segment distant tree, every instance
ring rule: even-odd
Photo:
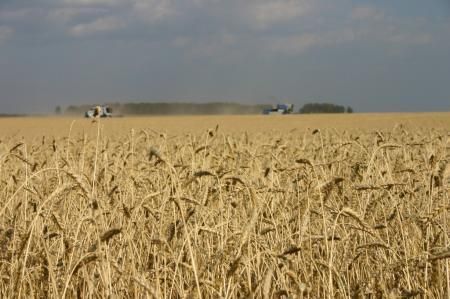
[[[314,113],[345,113],[346,110],[344,106],[336,105],[328,103],[307,103],[302,107],[300,108],[299,113],[305,114]]]
[[[62,111],[62,110],[61,106],[57,105],[59,106],[56,106],[55,110],[55,114],[60,115]]]
[[[353,110],[349,105],[346,110],[347,113],[353,113]]]

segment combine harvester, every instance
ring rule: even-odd
[[[276,104],[278,105],[274,106],[270,109],[265,109],[263,112],[263,114],[268,115],[278,115],[289,114],[293,113],[294,109],[294,105],[292,104]]]
[[[112,117],[112,110],[109,106],[103,105],[101,106],[95,106],[91,108],[87,111],[85,113],[85,117],[88,118],[97,118]]]

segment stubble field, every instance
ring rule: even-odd
[[[450,186],[450,113],[419,114],[365,114],[324,116],[229,116],[126,118],[92,120],[69,118],[17,118],[0,120],[0,298],[349,298],[442,298],[450,294],[449,196]]]

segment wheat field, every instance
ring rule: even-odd
[[[449,191],[450,187],[450,113],[424,113],[420,114],[365,114],[324,116],[229,116],[126,118],[91,120],[70,118],[40,117],[0,119],[0,298],[293,298],[442,298],[450,295]]]

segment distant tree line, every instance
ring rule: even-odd
[[[0,118],[15,117],[23,117],[28,115],[25,114],[12,114],[4,113],[0,113]]]
[[[272,105],[247,105],[236,103],[215,102],[207,103],[155,103],[144,102],[140,103],[113,103],[107,104],[112,110],[114,115],[209,115],[232,114],[261,114],[266,109],[270,109]],[[307,103],[300,108],[299,114],[322,113],[354,113],[351,107],[346,107],[329,103]],[[63,111],[59,105],[55,109],[56,114],[84,115],[85,112],[90,109],[93,105],[81,105],[75,106],[73,105],[68,107]]]
[[[127,115],[190,115],[225,114],[261,114],[263,110],[270,107],[270,105],[246,105],[235,103],[230,103],[216,102],[214,103],[204,103],[200,104],[196,103],[118,103],[112,103],[107,105],[112,109],[113,114],[120,115],[120,114]],[[90,109],[93,105],[81,105],[79,106],[68,106],[63,113],[72,115],[77,114],[79,115]]]
[[[343,106],[333,104],[329,103],[307,103],[300,108],[299,113],[303,114],[316,113],[353,113],[353,109],[349,106],[346,108]]]

